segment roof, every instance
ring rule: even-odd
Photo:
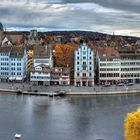
[[[31,70],[31,72],[40,72],[40,70],[37,70],[36,67],[41,67],[42,68],[41,72],[48,72],[49,73],[51,71],[49,67],[43,64],[39,65],[35,67],[32,67]]]
[[[46,57],[44,58],[48,57],[46,58],[50,57],[51,52],[51,48],[47,46],[35,46],[33,50],[34,50],[34,58],[43,58]]]
[[[11,32],[6,32],[6,35],[24,35],[24,33],[23,32],[15,31],[9,31]]]
[[[99,56],[101,59],[106,58],[120,58],[119,52],[114,48],[110,47],[98,47],[97,49]]]
[[[6,46],[4,47],[0,47],[0,53],[9,53],[11,51],[12,47]]]
[[[23,57],[24,53],[24,48],[19,46],[16,46],[12,47],[10,54],[10,57]]]

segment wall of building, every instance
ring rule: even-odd
[[[12,79],[16,80],[20,80],[18,79],[24,80],[26,77],[26,50],[25,53],[23,56],[24,57],[10,57],[10,52],[5,53],[3,52],[0,53],[0,74],[1,80],[6,79],[8,79],[5,81],[14,80]]]
[[[94,52],[88,47],[86,43],[83,43],[80,48],[77,48],[79,49],[75,51],[75,61],[74,59],[75,63],[74,70],[75,70],[74,75],[75,86],[77,85],[78,81],[80,82],[80,86],[84,85],[89,86],[89,85],[93,86],[94,84]],[[85,83],[83,85],[83,82],[87,82]],[[90,83],[92,84],[89,84]]]

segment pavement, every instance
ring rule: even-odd
[[[70,86],[72,85],[68,86],[57,86],[59,85],[51,86],[32,86],[31,83],[3,83],[1,81],[0,85],[0,89],[4,89],[15,90],[20,89],[26,91],[30,91],[35,92],[33,91],[44,92],[53,92],[61,90],[64,90],[70,92],[97,92],[97,93],[100,92],[107,92],[122,91],[122,92],[124,91],[128,91],[139,90],[140,92],[140,86],[139,84],[135,84],[132,86],[119,86],[113,85],[108,87],[104,87],[100,85],[96,85],[93,87],[80,87]]]

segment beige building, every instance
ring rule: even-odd
[[[66,67],[55,67],[51,69],[51,85],[70,85],[70,68]]]
[[[52,56],[52,51],[50,47],[46,46],[36,46],[38,47],[34,47],[33,60],[33,65],[31,69],[30,76],[30,82],[31,80],[32,84],[39,85],[50,85],[51,78],[50,73],[51,72],[50,69],[51,69],[53,65]]]

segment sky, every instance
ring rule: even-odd
[[[46,31],[67,30],[76,30],[93,31],[112,34],[129,35],[136,36],[140,36],[140,0],[0,0],[0,20],[6,28],[6,30],[12,31],[19,30],[17,31],[36,29],[40,31]]]

